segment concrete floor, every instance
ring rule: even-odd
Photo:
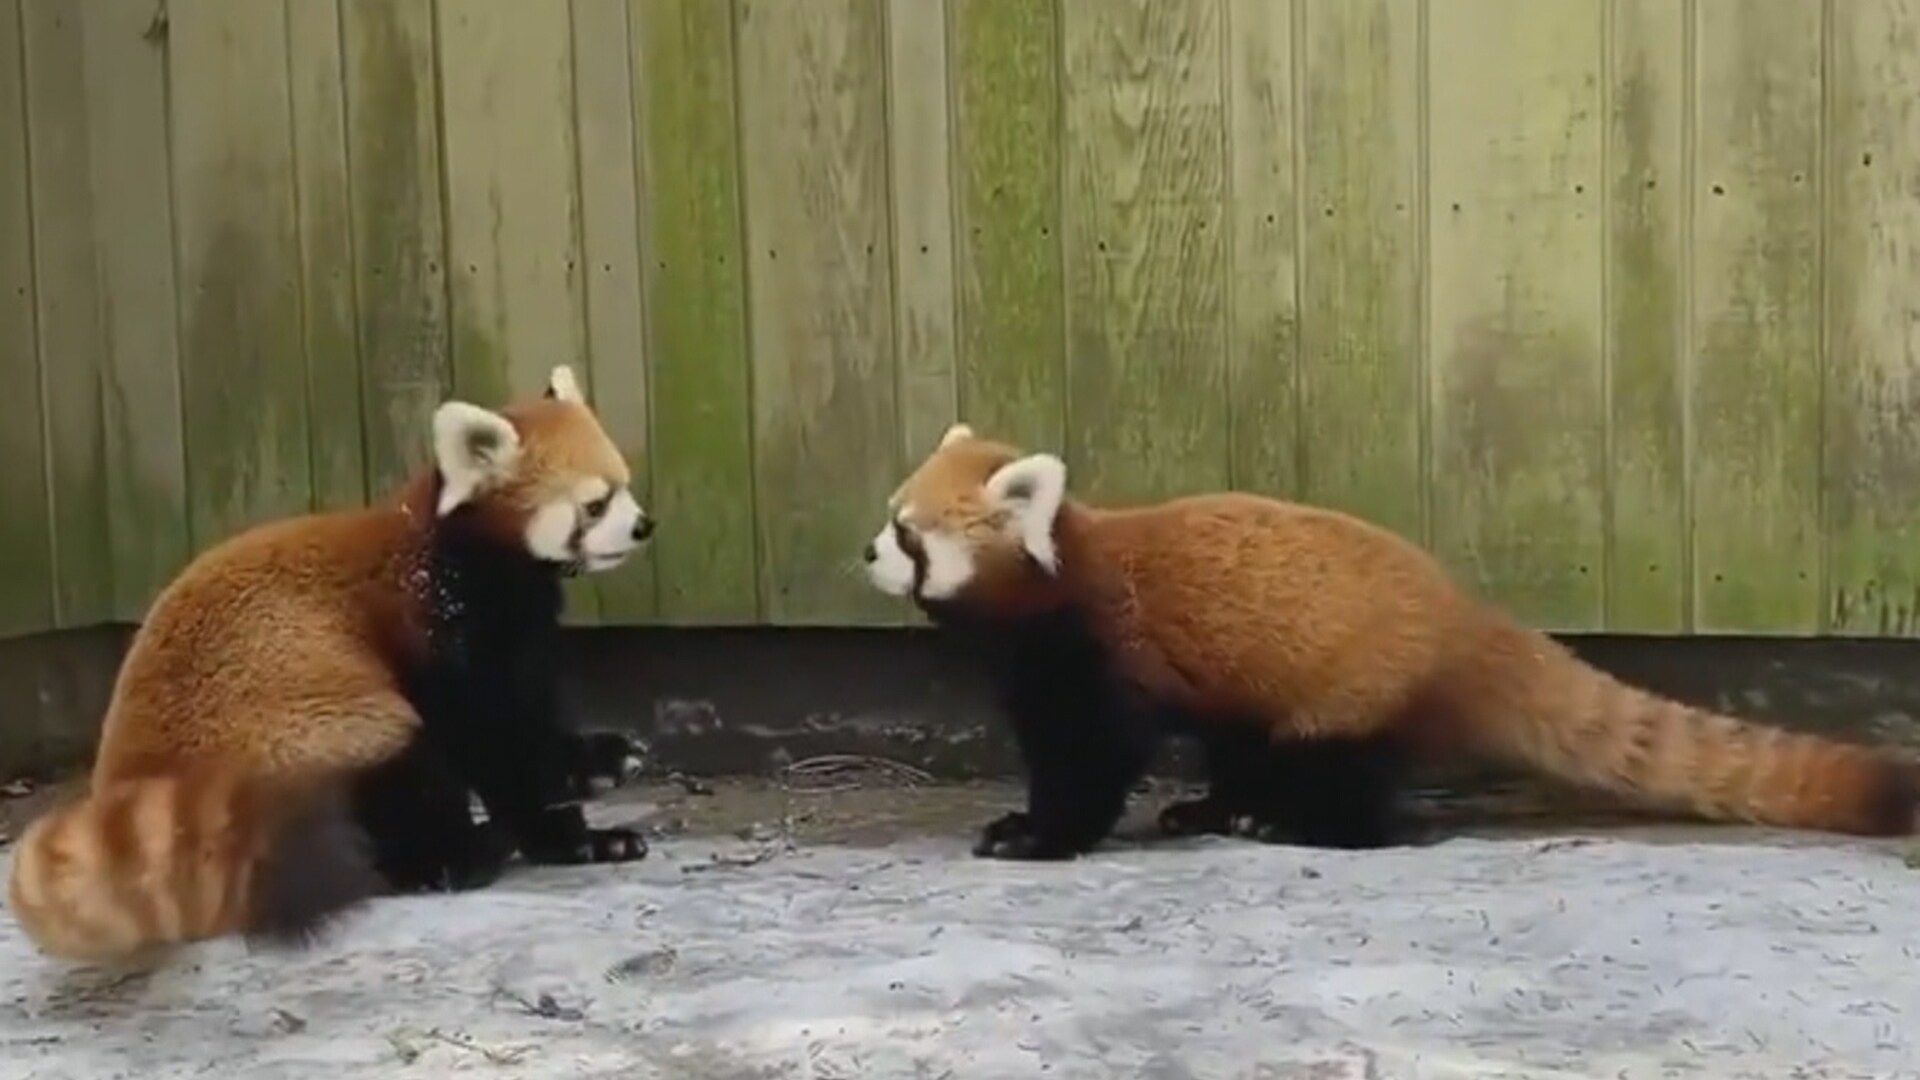
[[[1332,1080],[1492,1077],[1920,1077],[1920,879],[1896,846],[1718,828],[1484,830],[1434,846],[1362,854],[1295,850],[1224,840],[1152,842],[1142,835],[1161,791],[1145,797],[1123,837],[1075,864],[1019,866],[966,855],[973,827],[1021,798],[1013,785],[927,786],[872,763],[823,762],[784,783],[648,783],[593,810],[602,821],[646,820],[658,836],[650,859],[623,868],[521,869],[479,894],[382,900],[305,955],[250,955],[237,941],[198,946],[152,976],[124,981],[63,969],[33,954],[9,920],[0,920],[0,1078],[435,1076],[442,1072],[521,1077],[1290,1077]]]

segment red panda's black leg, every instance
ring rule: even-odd
[[[1043,695],[1037,700],[1010,700],[1008,710],[1028,773],[1028,808],[1005,815],[986,825],[972,851],[980,857],[1039,860],[1071,858],[1090,850],[1108,835],[1125,810],[1129,794],[1146,769],[1160,739],[1146,716],[1122,705],[1103,692],[1095,695]]]
[[[362,775],[355,787],[355,814],[373,845],[375,867],[393,890],[400,892],[428,890],[459,891],[483,887],[498,879],[512,853],[512,843],[497,825],[473,821],[468,789],[436,747],[424,737],[396,758]]]
[[[1269,747],[1264,736],[1254,731],[1240,731],[1231,719],[1215,718],[1203,729],[1196,724],[1186,726],[1189,731],[1199,736],[1208,786],[1207,793],[1200,798],[1176,802],[1164,807],[1157,820],[1163,834],[1179,837],[1202,835],[1233,835],[1244,821],[1256,815]]]
[[[1347,849],[1366,849],[1397,845],[1408,839],[1400,799],[1408,764],[1404,750],[1387,736],[1362,738],[1323,738],[1277,743],[1264,756],[1257,797],[1233,823],[1233,834],[1264,842]]]

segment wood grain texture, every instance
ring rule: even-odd
[[[442,5],[438,27],[454,394],[490,406],[541,392],[554,364],[572,365],[590,397],[594,392],[586,351],[577,152],[573,114],[572,29],[568,5],[510,0],[465,0]],[[570,624],[596,619],[598,600],[590,581],[568,581],[566,615]]]
[[[1821,116],[1821,6],[1794,0],[1698,0],[1694,202],[1692,439],[1695,629],[1712,632],[1798,633],[1816,631],[1820,623],[1820,257],[1818,175]]]
[[[181,359],[187,456],[192,476],[188,513],[196,544],[206,546],[258,522],[308,510],[311,494],[299,252],[286,51],[258,45],[287,40],[283,0],[202,0],[170,12],[168,28],[174,198],[181,296]]]
[[[169,172],[167,45],[146,35],[154,10],[146,0],[105,0],[84,6],[88,127],[105,353],[101,387],[106,489],[116,617],[127,622],[142,619],[151,600],[185,564],[192,549],[189,527],[189,480],[186,470],[174,244],[175,228]],[[276,364],[297,363],[297,356],[273,358]]]
[[[51,508],[48,500],[46,430],[36,332],[32,231],[34,217],[29,180],[27,110],[21,0],[0,0],[0,385],[5,385],[15,405],[14,421],[0,428],[0,487],[0,545],[0,637],[8,638],[53,629],[55,622]]]
[[[1418,541],[1425,538],[1423,419],[1426,407],[1422,368],[1420,200],[1421,193],[1419,0],[1298,0],[1303,3],[1300,310],[1302,493],[1309,501],[1347,510]]]
[[[660,524],[653,543],[660,620],[670,623],[740,624],[754,622],[760,614],[753,445],[752,381],[746,325],[746,270],[741,218],[734,31],[731,5],[703,0],[637,0],[631,12],[635,115],[638,126],[643,233],[648,245],[643,271],[650,376],[653,502]]]
[[[637,182],[630,23],[627,0],[574,0],[572,11],[573,120],[578,157],[579,213],[585,296],[585,344],[593,407],[632,468],[634,496],[651,511],[648,368],[641,284],[641,244]],[[592,581],[601,622],[630,624],[651,618],[656,609],[653,550],[643,547],[620,570],[596,576]]]
[[[1613,0],[1608,61],[1606,319],[1609,444],[1606,498],[1605,627],[1618,632],[1683,632],[1688,620],[1685,430],[1685,159],[1686,45],[1685,6],[1666,0]]]
[[[1223,78],[1220,10],[1211,0],[1066,0],[1062,28],[1066,78],[1065,187],[1069,416],[1067,454],[1077,492],[1094,501],[1128,502],[1225,488],[1227,481],[1226,277]]]
[[[957,401],[959,415],[981,433],[1036,450],[1064,451],[1066,443],[1065,283],[1061,258],[1062,136],[1059,8],[1051,3],[1007,3],[996,0],[951,0],[949,7],[954,134],[956,275],[959,296]]]
[[[919,0],[886,0],[888,117],[895,287],[895,338],[899,352],[899,426],[901,441],[897,470],[923,459],[958,415],[955,357],[956,286],[948,66],[948,24],[938,6]]]
[[[856,572],[860,553],[899,478],[894,449],[900,445],[894,388],[897,371],[892,329],[884,85],[885,39],[880,0],[742,0],[737,9],[740,61],[742,169],[750,263],[749,316],[753,347],[755,460],[763,620],[777,625],[901,620],[899,604],[873,590]]]
[[[1305,0],[1228,0],[1224,7],[1226,44],[1229,261],[1228,323],[1229,481],[1234,488],[1288,497],[1299,494],[1302,480],[1298,287],[1300,165],[1295,155],[1300,113],[1294,90],[1295,31]]]
[[[54,539],[53,582],[57,621],[64,627],[95,625],[114,617],[114,600],[102,383],[108,352],[101,310],[100,261],[94,229],[95,213],[87,103],[84,30],[78,7],[65,0],[24,0],[23,10],[29,177],[33,198],[33,253],[39,366],[42,372]]]
[[[287,44],[299,236],[304,345],[310,417],[312,498],[317,508],[330,509],[360,505],[367,499],[365,438],[360,387],[363,367],[357,335],[352,218],[349,195],[343,52],[339,0],[297,0],[287,5]]]
[[[355,300],[359,315],[359,347],[363,362],[362,396],[369,489],[381,496],[429,461],[430,417],[451,388],[447,288],[432,4],[423,2],[396,4],[386,0],[341,0],[346,80],[346,103]]]
[[[1920,200],[1920,151],[1909,136],[1920,122],[1920,2],[1893,1],[1836,9],[1827,72],[1826,220],[1825,527],[1828,572],[1823,631],[1850,635],[1905,636],[1920,634]]]
[[[1602,617],[1604,434],[1602,323],[1602,144],[1600,0],[1546,5],[1529,0],[1451,0],[1430,13],[1430,265],[1436,268],[1429,285],[1432,549],[1458,574],[1530,624],[1558,630],[1598,628]]]

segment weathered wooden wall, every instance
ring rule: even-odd
[[[647,560],[579,595],[585,620],[871,624],[905,617],[852,572],[889,489],[957,413],[996,435],[1066,452],[1082,493],[1115,500],[1234,485],[1342,505],[1410,533],[1527,618],[1556,629],[1905,635],[1920,625],[1920,1],[1889,0],[0,0],[0,374],[16,412],[0,429],[0,633],[133,619],[185,556],[252,519],[363,500],[419,461],[429,407],[448,392],[486,400],[532,388],[551,363],[579,364],[605,419],[637,461],[662,528]]]

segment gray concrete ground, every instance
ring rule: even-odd
[[[198,946],[153,976],[123,981],[64,969],[33,954],[9,919],[0,919],[0,1078],[430,1077],[453,1072],[509,1077],[1165,1077],[1411,1080],[1415,1078],[1920,1078],[1920,877],[1896,846],[1700,827],[1485,832],[1428,847],[1356,854],[1265,847],[1230,840],[1151,842],[1141,825],[1164,792],[1145,798],[1125,836],[1076,864],[1027,866],[971,859],[965,849],[974,825],[1020,798],[1010,785],[923,787],[904,773],[825,761],[783,783],[649,784],[594,810],[601,820],[647,820],[659,833],[651,858],[626,868],[519,869],[483,893],[382,900],[305,955],[250,955],[237,941]]]

